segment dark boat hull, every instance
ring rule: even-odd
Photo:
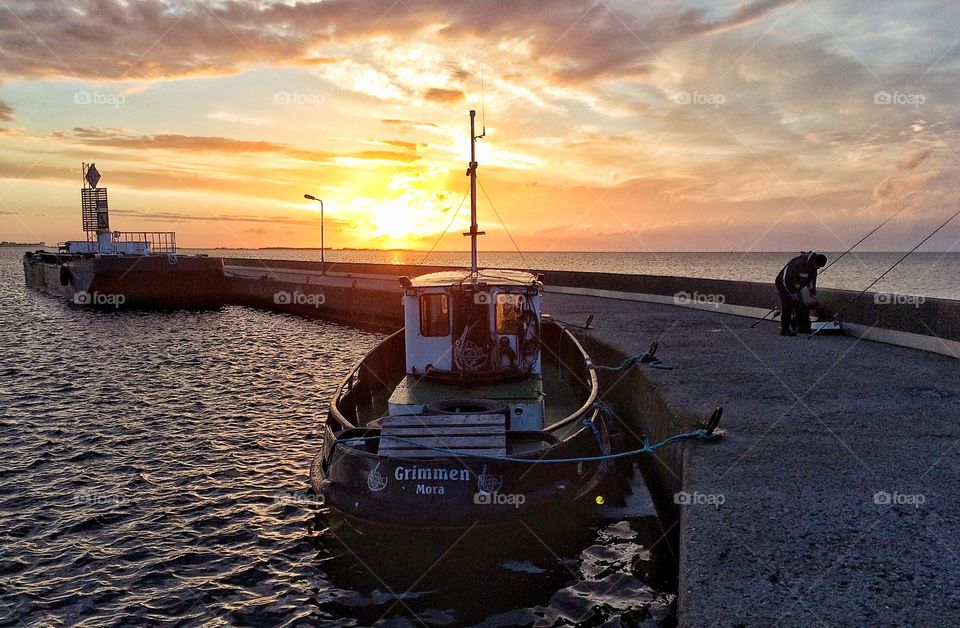
[[[490,525],[519,519],[528,520],[569,513],[571,509],[591,508],[602,495],[609,462],[574,462],[552,463],[538,460],[592,457],[610,449],[606,430],[598,418],[601,437],[599,442],[590,428],[585,427],[563,442],[530,458],[530,462],[511,462],[459,457],[424,459],[393,458],[359,451],[353,448],[332,445],[338,441],[328,427],[325,438],[326,444],[315,460],[311,475],[314,488],[328,506],[357,523],[405,528],[462,528],[474,525]]]
[[[26,285],[64,298],[78,305],[102,308],[182,309],[213,308],[221,306],[226,298],[226,281],[224,277],[222,259],[200,256],[155,255],[141,256],[88,256],[45,253],[26,253],[23,260]]]

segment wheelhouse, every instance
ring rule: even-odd
[[[475,273],[467,271],[453,271],[429,274],[412,280],[404,279],[405,291],[403,302],[405,316],[406,374],[434,380],[490,383],[541,375],[539,325],[542,295],[542,282],[530,273],[518,271],[481,270]]]
[[[446,401],[454,400],[453,406],[465,411],[485,412],[497,406],[507,415],[509,430],[540,430],[544,427],[545,410],[542,374],[540,315],[543,285],[539,277],[527,272],[502,270],[465,270],[428,274],[412,280],[401,278],[405,290],[403,304],[405,316],[405,375],[389,398],[390,414],[415,414],[447,407]],[[460,404],[465,399],[486,399],[489,403],[482,408],[473,403]]]

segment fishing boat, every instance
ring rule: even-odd
[[[105,309],[134,308],[170,309],[219,307],[224,301],[226,286],[222,259],[199,255],[181,255],[177,252],[175,232],[130,232],[114,231],[110,228],[107,188],[99,186],[101,176],[94,163],[85,164],[82,169],[81,210],[86,240],[74,240],[60,243],[56,252],[41,250],[25,253],[23,261],[25,279],[27,286],[69,299],[74,305]]]
[[[475,113],[470,111],[470,165],[471,227],[471,267],[401,279],[405,326],[375,347],[347,374],[330,403],[322,447],[311,465],[311,485],[328,508],[355,523],[408,528],[456,528],[562,514],[601,502],[610,463],[600,458],[610,451],[611,432],[598,403],[598,378],[583,347],[568,330],[542,313],[543,279],[533,272],[478,268],[477,171]]]

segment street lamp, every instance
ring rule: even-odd
[[[305,199],[319,202],[321,209],[321,274],[325,274],[324,244],[324,210],[323,201],[309,194],[304,194]]]

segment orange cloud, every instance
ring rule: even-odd
[[[465,101],[465,94],[460,90],[456,90],[435,88],[431,88],[425,92],[424,97],[427,101],[441,103],[455,103]]]
[[[216,136],[195,136],[175,134],[131,135],[120,129],[73,128],[73,137],[85,145],[103,148],[113,148],[137,150],[154,150],[177,151],[192,153],[247,154],[273,153],[302,160],[323,163],[331,162],[337,158],[345,158],[378,161],[412,162],[419,158],[416,154],[417,144],[407,142],[387,140],[383,143],[401,148],[405,151],[372,150],[337,153],[305,150],[290,145],[258,140],[248,141]],[[61,132],[53,137],[66,137]]]
[[[76,128],[72,132],[81,143],[92,146],[142,150],[147,149],[194,152],[213,152],[225,154],[236,153],[278,153],[305,160],[322,162],[330,160],[335,154],[329,153],[303,150],[287,145],[264,141],[248,141],[216,136],[192,136],[176,134],[136,135],[127,135],[124,131],[116,129]]]

